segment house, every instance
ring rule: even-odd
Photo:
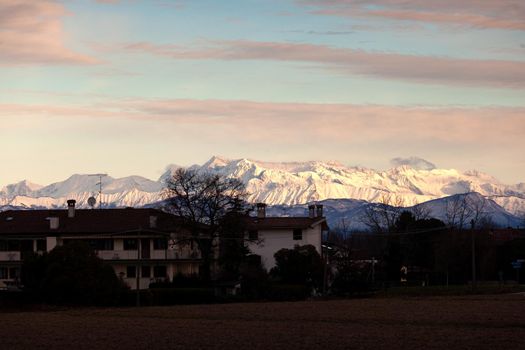
[[[66,244],[72,241],[85,241],[93,248],[98,256],[113,267],[117,275],[132,289],[146,289],[151,282],[170,280],[178,274],[197,274],[200,262],[200,252],[188,241],[181,239],[185,234],[179,217],[153,209],[90,209],[86,210],[76,209],[74,200],[69,200],[67,210],[37,210],[19,211],[11,210],[0,213],[0,288],[19,282],[22,261],[27,254],[50,252],[55,246]]]
[[[75,241],[83,241],[89,244],[98,256],[113,267],[117,275],[132,289],[147,289],[152,282],[171,281],[177,274],[190,275],[198,275],[201,262],[201,255],[197,246],[188,238],[190,233],[185,230],[182,218],[154,209],[75,209],[75,200],[68,200],[68,210],[11,210],[0,213],[0,289],[19,284],[21,269],[24,259],[29,254],[40,254],[51,251],[55,247]],[[257,204],[257,217],[246,217],[244,222],[251,252],[260,256],[265,268],[270,269],[275,265],[274,254],[282,248],[292,249],[296,245],[312,244],[321,254],[321,236],[328,228],[321,204],[309,206],[309,217],[266,217],[266,204]]]
[[[309,205],[308,210],[310,214],[306,217],[266,217],[266,204],[262,203],[257,203],[257,216],[253,217],[247,217],[245,220],[249,250],[254,254],[261,256],[261,261],[266,269],[269,270],[275,266],[274,254],[279,250],[285,248],[292,249],[297,245],[313,245],[321,255],[322,251],[322,237],[324,232],[328,231],[328,227],[326,219],[323,215],[323,205]]]

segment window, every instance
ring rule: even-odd
[[[39,251],[46,251],[47,249],[47,243],[45,239],[40,239],[36,240],[36,250]]]
[[[33,240],[21,240],[20,243],[20,251],[23,252],[32,252],[34,251],[34,247]]]
[[[8,268],[6,267],[0,267],[0,279],[8,279]]]
[[[165,278],[167,274],[166,266],[154,266],[154,277],[157,278]]]
[[[259,238],[258,231],[256,230],[250,230],[248,233],[248,239],[251,240],[258,240]]]
[[[147,277],[147,278],[151,277],[151,270],[150,266],[142,266],[141,269],[141,277]]]
[[[136,276],[136,266],[127,266],[126,271],[126,276],[129,278],[135,278]]]
[[[103,242],[104,250],[114,250],[114,240],[112,239],[104,239]]]
[[[114,244],[113,239],[93,239],[88,242],[90,246],[93,250],[99,251],[104,250],[114,250]]]
[[[123,246],[124,244],[124,250],[137,250],[138,246],[137,241],[136,239],[124,239]]]
[[[9,275],[10,279],[18,279],[20,276],[20,269],[17,267],[13,267],[9,269]]]
[[[21,247],[20,242],[19,240],[8,240],[7,243],[7,251],[20,251]]]
[[[8,245],[7,240],[0,240],[0,251],[8,251]]]
[[[92,250],[98,250],[97,248],[97,244],[98,240],[92,239],[94,240],[87,240],[88,245],[89,245]]]
[[[165,250],[167,247],[167,243],[165,238],[157,238],[153,239],[153,249],[156,250]]]
[[[301,240],[303,239],[302,234],[302,229],[294,229],[293,232],[293,240]]]

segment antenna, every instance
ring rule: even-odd
[[[97,202],[95,197],[92,196],[88,198],[88,205],[91,206],[92,210],[96,204],[96,202]]]
[[[102,177],[104,177],[108,176],[107,174],[99,173],[97,174],[90,174],[87,176],[94,176],[99,177],[99,182],[95,185],[99,185],[99,209],[101,209],[102,205]]]

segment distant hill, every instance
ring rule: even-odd
[[[433,200],[413,206],[400,209],[410,211],[425,212],[431,217],[441,220],[448,225],[452,219],[449,212],[453,210],[453,204],[457,203],[461,205],[463,200],[476,202],[480,209],[481,215],[486,218],[491,220],[492,224],[499,227],[523,227],[525,223],[523,219],[509,213],[495,202],[482,196],[477,193],[470,193],[466,194],[461,194]],[[331,228],[341,227],[343,223],[349,230],[368,230],[366,223],[366,211],[381,206],[381,210],[393,211],[398,209],[392,206],[385,206],[360,200],[346,199],[331,199],[316,202],[324,206],[324,213]],[[274,205],[267,209],[268,216],[295,216],[308,215],[307,205]],[[470,221],[473,217],[472,213],[463,219],[464,225],[468,227]],[[459,221],[456,217],[455,224]]]

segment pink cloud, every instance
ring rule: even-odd
[[[65,45],[65,34],[62,26],[61,19],[68,14],[62,4],[51,0],[0,0],[0,65],[39,64],[92,64],[98,62],[94,58],[71,51]]]
[[[352,75],[353,74],[425,83],[454,84],[470,86],[488,86],[504,88],[525,88],[525,62],[498,60],[463,59],[447,57],[422,56],[380,52],[371,52],[360,50],[341,48],[335,48],[323,45],[269,42],[240,41],[220,41],[210,42],[208,46],[195,48],[172,45],[157,45],[145,42],[134,43],[123,46],[125,50],[165,56],[175,59],[198,60],[266,60],[304,62],[319,64],[326,68]]]
[[[518,150],[525,148],[525,108],[496,107],[474,108],[401,107],[394,106],[336,104],[280,103],[222,100],[108,100],[89,106],[61,106],[0,104],[0,116],[4,119],[11,118],[19,123],[24,120],[64,118],[70,121],[76,118],[87,120],[96,118],[100,120],[118,119],[140,123],[149,123],[169,132],[182,127],[187,130],[219,139],[232,134],[237,140],[247,142],[263,141],[293,145],[313,140],[318,143],[335,143],[343,147],[347,145],[367,145],[374,146],[388,144],[412,145],[416,148],[429,143],[448,147],[455,145],[478,148],[505,147]],[[11,123],[1,123],[0,128],[7,130],[13,127]]]
[[[423,1],[411,0],[374,0],[370,1],[356,0],[296,0],[297,3],[316,7],[313,13],[328,15],[359,17],[379,17],[391,19],[417,21],[430,23],[463,25],[479,28],[495,28],[513,30],[525,30],[525,3],[520,0],[467,0],[463,1],[451,0],[427,0]]]
[[[334,104],[277,103],[245,101],[202,100],[169,100],[112,99],[108,98],[91,105],[44,105],[0,104],[0,135],[15,145],[17,152],[7,152],[6,164],[27,163],[49,165],[49,159],[59,159],[65,170],[85,165],[87,159],[100,161],[97,166],[104,169],[116,162],[129,162],[144,170],[156,159],[156,170],[171,157],[183,157],[185,164],[203,161],[212,154],[224,154],[231,157],[246,157],[279,161],[289,160],[338,159],[353,165],[380,166],[382,161],[401,155],[416,154],[442,165],[464,169],[473,167],[501,177],[507,181],[521,181],[525,166],[522,160],[525,147],[525,107],[517,108],[494,107],[490,108],[445,108]],[[78,164],[68,164],[69,160],[80,160]]]

